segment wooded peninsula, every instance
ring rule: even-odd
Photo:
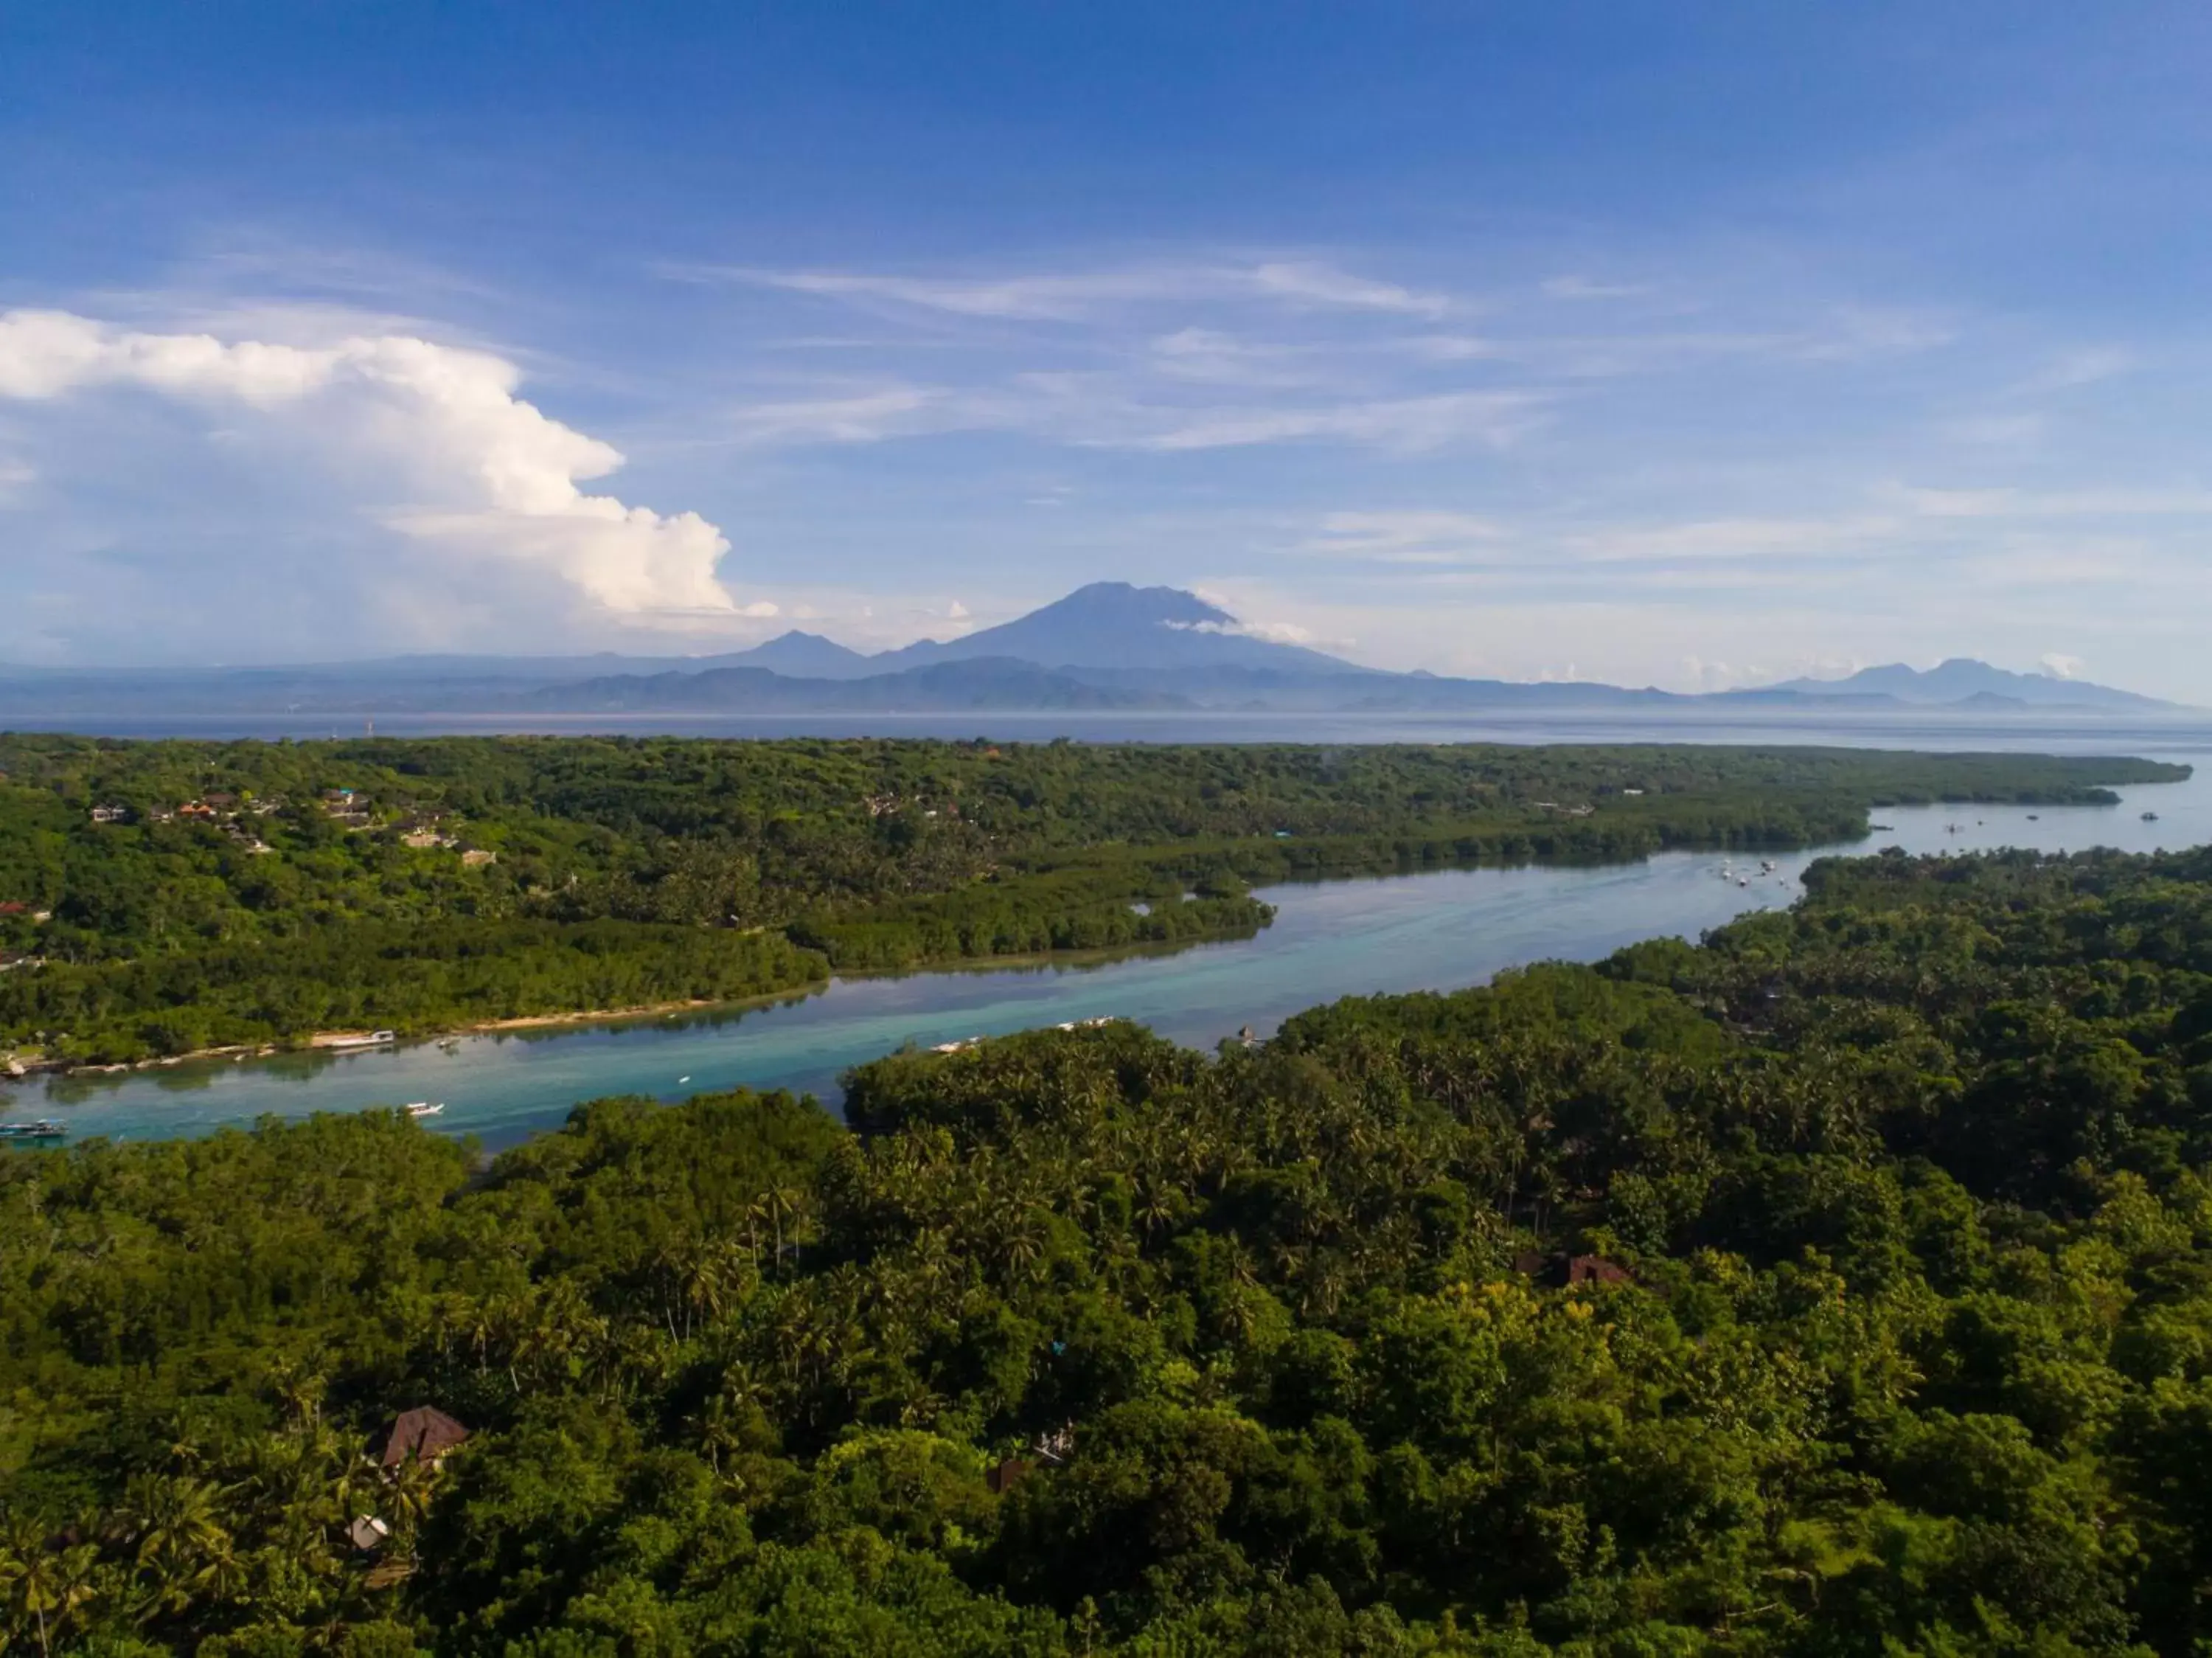
[[[602,1100],[491,1163],[392,1112],[322,1118],[207,1139],[0,1155],[0,1631],[10,1652],[214,1658],[762,1655],[2186,1655],[2212,1638],[2212,850],[1820,862],[1799,905],[1581,967],[1539,965],[1468,992],[1348,1001],[1292,1018],[1270,1042],[1197,1053],[1122,1024],[884,1058],[848,1078],[848,1126],[786,1096]]]
[[[739,742],[664,738],[444,738],[299,743],[137,741],[0,735],[0,1058],[20,1064],[128,1063],[218,1048],[286,1045],[347,1029],[421,1034],[512,1018],[736,1000],[819,984],[828,974],[1246,935],[1271,919],[1255,883],[1479,863],[1634,858],[1670,848],[1785,848],[1863,835],[1870,808],[1923,801],[2111,802],[2109,786],[2179,778],[2186,770],[2136,759],[1696,747],[1177,747],[831,740]]]

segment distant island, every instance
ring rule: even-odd
[[[1525,682],[1374,669],[1307,648],[1249,636],[1237,617],[1185,590],[1103,581],[1000,626],[868,655],[818,635],[794,630],[747,650],[702,657],[412,655],[348,663],[254,667],[67,669],[0,667],[0,719],[148,715],[745,715],[1106,711],[1382,714],[1601,712],[1692,716],[1752,711],[1777,716],[1943,711],[1959,716],[2152,714],[2180,711],[2177,704],[2100,685],[1955,658],[1924,672],[1901,664],[1869,668],[1838,680],[1797,679],[1768,687],[1698,694],[1588,682]]]

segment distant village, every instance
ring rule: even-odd
[[[137,823],[200,825],[216,828],[247,856],[275,855],[277,850],[263,838],[260,823],[290,808],[285,795],[250,796],[217,789],[174,803],[141,809],[120,803],[95,804],[88,812],[94,826],[127,826]],[[444,814],[396,806],[381,807],[352,788],[335,788],[323,791],[316,803],[324,817],[349,833],[388,832],[400,845],[416,850],[455,852],[465,868],[478,869],[497,862],[495,851],[467,844]],[[0,899],[0,923],[27,922],[40,926],[52,921],[52,911],[19,899]],[[46,958],[35,952],[0,948],[0,973],[43,967]]]
[[[444,814],[397,808],[383,808],[351,788],[334,788],[323,791],[318,804],[325,818],[349,832],[388,832],[402,844],[414,850],[458,850],[465,867],[480,867],[497,861],[495,851],[468,845],[449,829]],[[216,826],[252,855],[267,855],[276,850],[262,839],[254,822],[286,811],[291,803],[283,795],[246,798],[228,791],[210,790],[173,806],[155,808],[143,814],[146,821],[199,823]],[[100,804],[90,808],[89,819],[95,825],[129,824],[141,815],[125,804]]]

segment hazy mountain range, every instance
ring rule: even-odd
[[[760,714],[1130,710],[1306,712],[1630,711],[1877,712],[1941,709],[1964,714],[2156,712],[2176,705],[2102,686],[1955,659],[1923,672],[1902,665],[1868,668],[1839,680],[1796,680],[1767,688],[1694,695],[1584,682],[1519,682],[1373,670],[1300,646],[1253,636],[1230,613],[1180,589],[1101,582],[1013,621],[960,637],[866,655],[818,635],[793,631],[748,650],[709,657],[634,658],[608,655],[526,658],[416,655],[349,663],[246,668],[94,669],[0,668],[0,725],[9,717],[272,713]]]

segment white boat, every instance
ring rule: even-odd
[[[396,1040],[396,1032],[386,1029],[360,1034],[336,1035],[321,1039],[315,1045],[325,1049],[356,1049],[391,1044]]]
[[[408,1104],[403,1109],[410,1119],[422,1119],[437,1116],[442,1112],[446,1107],[442,1102],[417,1101]]]

